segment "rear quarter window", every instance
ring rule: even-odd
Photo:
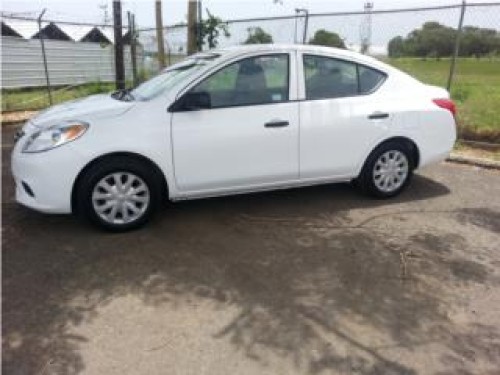
[[[373,92],[382,85],[386,78],[386,74],[379,71],[362,65],[358,65],[359,83],[359,94],[368,94]]]

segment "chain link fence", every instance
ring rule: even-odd
[[[500,52],[500,2],[494,3],[475,3],[399,9],[375,10],[373,6],[359,11],[347,12],[307,14],[304,10],[296,15],[268,18],[238,19],[224,21],[231,36],[225,37],[222,32],[217,40],[219,48],[246,43],[250,33],[259,28],[271,37],[272,43],[309,43],[320,29],[338,34],[345,48],[366,53],[380,59],[405,71],[426,83],[448,88],[459,109],[458,123],[460,136],[469,139],[500,143]],[[187,25],[164,28],[165,49],[168,63],[175,63],[187,54]],[[156,29],[140,29],[139,38],[150,57],[147,67],[152,74],[158,71],[158,64],[154,57],[156,53]],[[450,77],[450,69],[453,62],[457,37],[459,41],[454,74]],[[206,44],[198,43],[207,49]]]
[[[351,12],[309,13],[305,10],[293,15],[280,17],[224,20],[230,35],[226,37],[222,32],[217,39],[218,47],[223,48],[228,46],[244,44],[252,32],[259,28],[271,37],[272,43],[297,43],[310,42],[320,29],[337,34],[346,48],[363,52],[385,61],[407,72],[426,83],[446,87],[450,82],[450,91],[458,106],[460,134],[464,137],[500,143],[500,53],[500,2],[490,2],[413,8],[377,10],[374,6]],[[141,52],[137,62],[143,80],[159,71],[156,27],[137,29],[137,39]],[[187,39],[188,29],[185,23],[163,28],[165,57],[168,66],[187,56]],[[30,103],[11,96],[6,109],[4,96],[2,110],[21,109]],[[453,80],[448,83],[457,39],[460,43]],[[113,85],[104,86],[110,80],[102,80],[101,85],[108,89]],[[3,82],[7,73],[2,63]],[[207,44],[199,43],[204,50],[208,49]],[[70,82],[69,85],[80,85],[81,82]],[[131,56],[126,53],[126,66]],[[463,10],[463,21],[460,28],[460,18]],[[36,62],[40,68],[42,63],[41,59]],[[2,52],[5,61],[5,52],[2,44]],[[49,58],[49,73],[52,64]]]
[[[49,105],[92,94],[112,91],[115,86],[115,52],[113,26],[107,25],[73,23],[66,21],[39,21],[21,17],[1,15],[2,28],[1,43],[2,65],[2,112],[43,109]],[[136,42],[135,57],[140,72],[143,73],[144,49],[132,36],[127,26],[122,31],[124,46],[124,58],[125,76],[129,86],[133,82],[132,55],[131,43]]]

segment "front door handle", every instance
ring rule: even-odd
[[[368,119],[372,120],[377,119],[382,119],[390,117],[388,113],[380,112],[374,112],[368,116]]]
[[[286,121],[276,120],[278,121],[273,121],[265,123],[265,125],[263,125],[267,128],[278,127],[285,127],[289,125],[289,123],[290,122]]]

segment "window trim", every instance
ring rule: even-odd
[[[214,70],[214,71],[203,77],[193,84],[192,84],[169,106],[168,111],[172,113],[171,109],[175,107],[178,102],[182,101],[185,96],[186,95],[199,85],[224,69],[232,65],[245,60],[262,57],[285,56],[287,63],[287,75],[286,79],[287,85],[287,100],[247,104],[236,104],[205,109],[196,110],[194,111],[213,110],[240,107],[256,106],[265,105],[289,103],[295,101],[290,99],[291,79],[292,78],[291,71],[291,56],[290,52],[272,52],[270,53],[262,53],[243,57],[239,59],[235,59]],[[194,110],[179,110],[177,109],[173,112],[188,112]]]
[[[304,97],[301,101],[333,100],[340,99],[360,97],[370,95],[378,91],[381,86],[385,83],[388,77],[387,73],[366,64],[351,60],[336,57],[327,55],[323,55],[311,53],[302,53],[302,70],[301,75],[303,83],[304,93],[303,91]],[[351,95],[336,97],[316,98],[312,99],[307,97],[306,77],[305,70],[305,57],[321,58],[325,58],[334,60],[355,65],[356,70],[357,88],[357,92],[355,95]],[[362,67],[373,70],[381,74],[383,77],[376,86],[369,91],[365,93],[361,93],[361,83],[359,77],[359,67]]]

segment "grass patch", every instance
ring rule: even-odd
[[[49,101],[46,89],[42,88],[32,88],[28,89],[22,89],[2,90],[2,111],[34,110],[49,107]],[[54,104],[90,95],[95,94],[113,91],[115,87],[114,83],[95,82],[74,87],[67,88],[63,87],[53,89],[52,96]]]
[[[452,85],[451,94],[457,105],[458,111],[458,126],[460,135],[465,138],[496,142],[500,142],[500,58],[460,58],[457,62],[454,81]],[[419,58],[399,58],[385,60],[390,64],[410,74],[423,82],[443,87],[446,86],[450,65],[450,59],[443,59],[439,60],[431,59],[424,60]]]

